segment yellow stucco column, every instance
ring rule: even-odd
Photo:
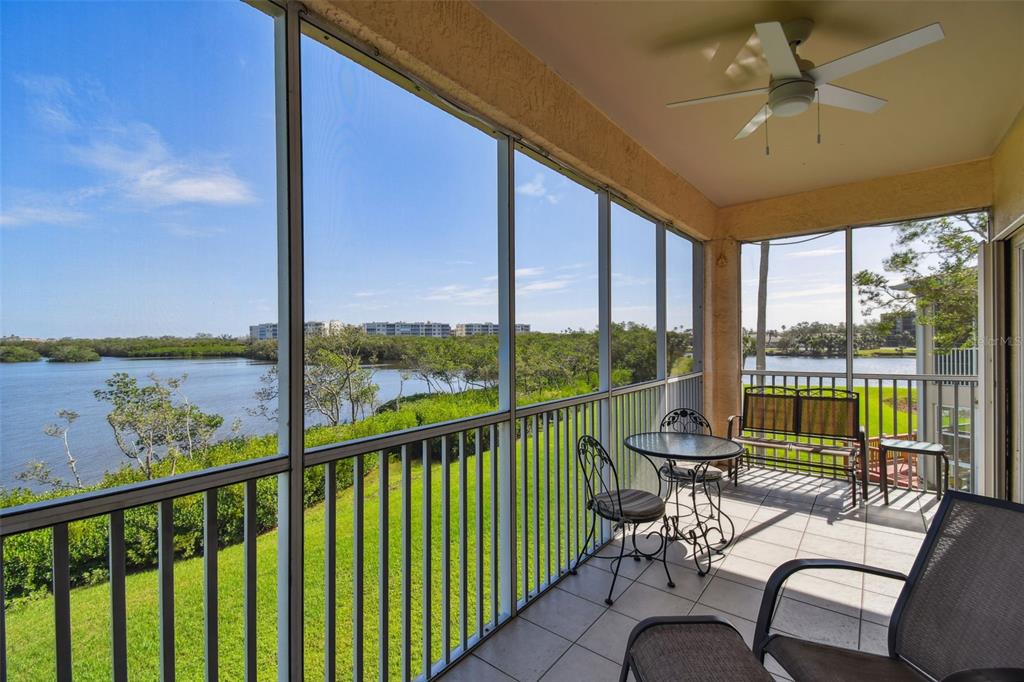
[[[740,300],[740,243],[731,238],[709,240],[704,243],[705,255],[704,406],[706,414],[716,435],[725,436],[728,416],[738,413],[740,405],[741,333]]]

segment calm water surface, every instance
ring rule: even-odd
[[[15,476],[32,460],[39,460],[50,466],[58,477],[69,478],[62,441],[44,434],[46,424],[57,423],[56,412],[63,409],[74,410],[80,415],[68,435],[82,480],[93,483],[107,470],[113,469],[128,461],[118,450],[106,418],[111,405],[96,400],[93,394],[114,372],[126,372],[144,384],[151,373],[163,379],[188,374],[182,391],[199,409],[225,417],[217,437],[229,437],[231,424],[237,419],[243,435],[260,435],[275,432],[276,426],[264,418],[251,415],[248,410],[258,406],[253,397],[269,365],[239,358],[197,359],[129,359],[104,357],[98,362],[69,364],[44,362],[0,364],[0,485],[9,486],[16,483]],[[766,362],[768,370],[787,371],[845,372],[845,360],[838,358],[806,358],[770,356]],[[379,400],[386,401],[398,396],[428,391],[426,385],[418,379],[403,380],[397,369],[378,368],[375,379],[380,387]],[[915,358],[856,358],[853,365],[856,372],[901,374],[915,372]],[[745,367],[752,368],[755,360],[748,357]],[[314,417],[307,417],[307,423],[318,423]]]
[[[32,459],[46,463],[59,478],[70,478],[62,441],[43,433],[45,425],[59,422],[55,414],[60,410],[75,410],[80,416],[69,431],[69,441],[84,482],[95,482],[107,471],[129,461],[118,449],[106,417],[112,406],[96,399],[93,391],[105,388],[104,382],[116,372],[125,372],[147,385],[150,373],[164,379],[188,374],[181,392],[202,411],[224,416],[224,423],[217,435],[218,439],[229,437],[232,422],[237,419],[241,424],[241,435],[259,435],[276,432],[276,426],[263,417],[252,416],[247,410],[258,407],[253,395],[262,385],[259,379],[271,365],[239,358],[195,359],[129,359],[104,357],[96,363],[56,363],[44,362],[0,364],[0,485],[9,486],[17,482],[15,477]],[[414,378],[403,381],[397,369],[378,369],[374,379],[380,387],[379,400],[388,401],[400,393],[407,395],[428,390],[423,382]],[[307,416],[307,423],[319,423],[313,416]]]

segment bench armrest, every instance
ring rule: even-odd
[[[774,615],[778,594],[786,580],[796,572],[809,569],[832,569],[853,570],[869,574],[905,581],[908,576],[895,571],[848,561],[828,559],[796,559],[785,562],[775,569],[767,581],[757,619],[754,636],[753,652],[763,663],[772,619]]]
[[[727,433],[727,438],[731,440],[734,433],[734,422],[736,423],[735,434],[738,435],[742,432],[742,417],[738,415],[729,415],[727,422],[728,426]]]

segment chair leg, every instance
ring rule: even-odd
[[[612,560],[615,565],[615,567],[611,584],[608,595],[605,600],[605,603],[609,605],[613,604],[613,600],[612,597],[620,566],[624,554],[625,544],[625,538],[624,536],[620,542],[620,552],[618,558]]]
[[[594,531],[596,520],[596,515],[591,514],[586,537],[582,546],[580,547],[575,564],[570,569],[570,573],[573,575],[577,575],[577,568],[580,563],[590,544]]]
[[[662,559],[663,567],[665,571],[667,579],[667,586],[671,588],[676,587],[669,572],[667,565],[667,552],[669,544],[668,535],[670,529],[667,514],[663,520],[663,538]]]

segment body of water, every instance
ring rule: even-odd
[[[846,373],[846,358],[819,358],[788,356],[770,356],[766,357],[766,371],[789,372],[797,371],[806,372],[835,373]],[[874,374],[916,374],[916,358],[912,357],[895,358],[887,357],[854,357],[853,362],[853,373]],[[747,357],[744,365],[744,369],[754,369],[756,363],[754,357]]]
[[[126,372],[144,385],[152,373],[164,379],[188,374],[181,391],[199,409],[225,418],[217,437],[228,438],[233,421],[239,420],[242,435],[260,435],[274,432],[277,425],[248,411],[258,406],[253,396],[270,365],[239,358],[195,359],[131,359],[103,357],[98,363],[54,363],[44,362],[0,364],[0,486],[15,485],[17,476],[32,459],[44,462],[59,478],[70,478],[62,441],[43,432],[46,424],[59,423],[56,412],[70,409],[80,414],[68,436],[83,482],[96,482],[104,472],[129,461],[117,447],[107,419],[111,404],[96,400],[93,391],[105,388],[104,382],[116,372]],[[767,370],[784,371],[845,372],[845,360],[839,358],[767,357]],[[374,379],[380,387],[378,399],[383,402],[398,396],[428,391],[425,383],[415,378],[403,380],[398,369],[378,368]],[[892,374],[912,374],[915,370],[915,358],[855,358],[854,372]],[[322,423],[313,416],[307,416],[307,424]],[[752,368],[755,360],[748,357],[745,367]]]
[[[44,361],[0,364],[0,485],[11,486],[17,482],[15,477],[32,460],[43,461],[60,478],[71,479],[62,441],[43,432],[47,424],[62,423],[55,414],[61,410],[73,410],[80,415],[69,431],[70,444],[83,482],[96,482],[103,473],[130,461],[118,449],[106,417],[111,409],[110,403],[97,400],[94,395],[115,372],[126,372],[146,386],[150,373],[164,379],[188,374],[180,392],[202,411],[222,415],[224,422],[217,435],[220,439],[229,437],[232,423],[238,419],[242,435],[260,435],[276,432],[276,424],[248,412],[258,405],[253,395],[262,386],[260,379],[271,365],[240,358],[193,359],[129,359],[104,357],[99,362],[79,363],[52,363]],[[403,380],[397,369],[377,368],[374,381],[380,386],[378,399],[383,402],[404,395],[427,391],[427,384],[415,378]],[[310,414],[306,424],[322,423]]]

